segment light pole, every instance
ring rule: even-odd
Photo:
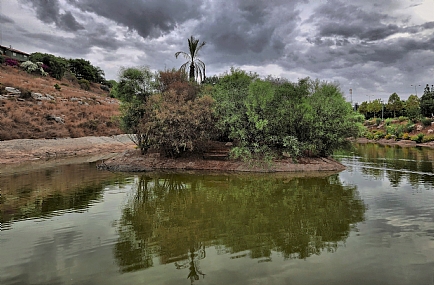
[[[418,85],[414,84],[416,85],[412,85],[410,86],[414,86],[415,90],[415,94],[416,93],[415,95],[417,96],[417,86],[421,86],[422,85]]]

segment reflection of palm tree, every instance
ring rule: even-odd
[[[205,42],[199,43],[199,39],[197,39],[192,36],[188,39],[189,53],[181,51],[175,53],[175,57],[178,58],[179,55],[183,55],[187,60],[180,68],[181,71],[185,72],[188,67],[189,70],[189,77],[190,81],[194,81],[197,77],[201,81],[205,79],[205,65],[198,57],[198,53],[205,44]]]
[[[201,274],[204,279],[205,274],[200,270],[199,264],[199,260],[200,260],[206,257],[205,248],[204,244],[203,246],[199,246],[199,250],[195,251],[194,247],[190,248],[190,253],[188,259],[183,263],[181,263],[175,262],[176,269],[183,269],[188,267],[190,271],[186,279],[190,279],[191,283],[192,284],[193,284],[195,280],[199,280]]]

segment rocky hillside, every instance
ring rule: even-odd
[[[90,90],[86,91],[82,89],[75,78],[65,78],[60,81],[52,78],[29,74],[17,68],[6,66],[0,66],[0,140],[48,138],[58,138],[92,136],[107,136],[121,134],[117,120],[119,113],[119,102],[115,99],[109,97],[109,92],[102,90],[98,84],[91,84]]]

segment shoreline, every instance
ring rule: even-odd
[[[425,147],[434,148],[434,141],[429,142],[425,143],[417,143],[413,141],[409,140],[400,140],[396,141],[392,139],[386,139],[372,140],[365,138],[358,138],[352,141],[355,143],[372,143],[384,145],[394,145],[404,147]]]
[[[294,163],[291,159],[275,160],[269,164],[265,162],[251,163],[235,160],[210,160],[199,158],[179,158],[175,159],[169,158],[162,158],[157,154],[140,155],[139,150],[128,150],[109,159],[104,161],[98,165],[98,169],[119,172],[149,172],[159,170],[186,170],[236,172],[260,172],[264,173],[277,172],[339,172],[346,169],[344,165],[337,161],[331,158],[303,158],[303,161],[299,163]]]

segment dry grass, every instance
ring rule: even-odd
[[[92,136],[108,136],[122,133],[115,118],[119,115],[119,102],[108,97],[108,92],[101,90],[97,84],[92,85],[90,91],[81,90],[77,82],[65,80],[59,81],[49,77],[41,77],[28,74],[16,68],[0,66],[0,87],[7,86],[44,94],[49,94],[55,97],[56,101],[37,101],[31,98],[21,102],[17,97],[4,100],[0,100],[0,140],[20,139],[53,138]],[[50,118],[59,117],[63,119],[65,123],[59,123]],[[56,90],[53,85],[59,84],[62,90]]]

